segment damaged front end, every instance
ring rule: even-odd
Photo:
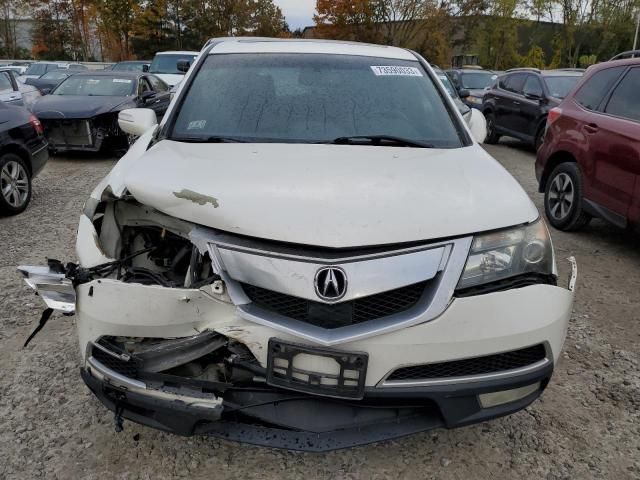
[[[119,148],[127,145],[127,136],[118,128],[117,113],[112,112],[89,118],[45,118],[41,119],[51,150],[62,152],[71,151],[98,152],[108,146]]]

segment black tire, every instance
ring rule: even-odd
[[[25,161],[18,155],[11,153],[7,153],[0,156],[0,215],[15,215],[20,213],[26,209],[30,201],[32,192],[31,176],[30,171]]]
[[[495,118],[493,113],[488,112],[485,114],[487,125],[487,135],[484,143],[489,144],[497,144],[499,141],[501,136],[496,132],[495,125]]]
[[[550,224],[557,229],[564,231],[576,231],[586,226],[590,221],[592,217],[583,210],[583,185],[580,171],[576,163],[568,162],[556,166],[550,175],[546,183],[544,199],[545,213]]]

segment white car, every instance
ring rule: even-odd
[[[160,126],[152,109],[130,109],[119,113],[120,128],[140,138],[88,198],[80,219],[77,242],[78,265],[20,268],[50,307],[76,316],[84,383],[114,413],[117,430],[124,419],[183,435],[208,434],[261,445],[315,451],[346,447],[440,427],[453,428],[516,412],[533,402],[546,388],[561,352],[573,304],[576,269],[573,260],[569,282],[561,286],[549,232],[535,206],[514,178],[477,143],[486,133],[475,128],[475,110],[468,127],[426,60],[413,52],[393,47],[324,41],[229,39],[209,42],[185,78]]]
[[[199,52],[189,51],[166,51],[156,53],[149,67],[149,72],[157,76],[171,87],[175,86],[181,82],[189,66],[193,63]],[[183,68],[181,71],[181,65]]]
[[[19,81],[13,68],[9,67],[0,67],[0,101],[9,104],[23,106],[32,111],[33,103],[42,96],[40,92],[35,86],[25,84]]]

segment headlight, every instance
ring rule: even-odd
[[[466,98],[467,101],[474,104],[482,104],[483,101],[482,98],[471,96],[470,96]]]
[[[457,288],[464,289],[525,274],[536,274],[550,276],[555,275],[554,256],[551,240],[546,226],[541,219],[531,224],[525,226],[478,235],[474,238],[466,264]]]

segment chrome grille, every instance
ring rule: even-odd
[[[405,311],[416,305],[421,297],[428,282],[421,282],[415,284],[350,301],[333,304],[326,304],[312,301],[243,283],[243,288],[247,296],[257,306],[263,309],[280,315],[324,328],[331,329],[360,323],[397,314]]]

